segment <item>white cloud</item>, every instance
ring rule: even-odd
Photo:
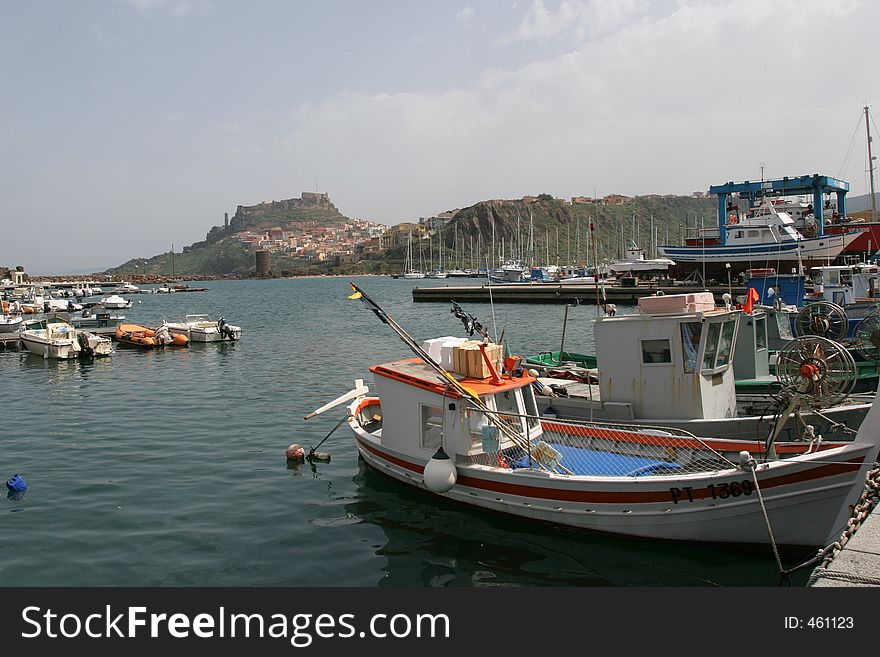
[[[471,6],[467,6],[462,9],[456,14],[456,21],[461,24],[466,25],[470,22],[475,12]]]
[[[211,4],[206,0],[112,0],[115,2],[125,4],[131,6],[138,14],[145,14],[156,11],[166,11],[175,16],[184,17],[196,11],[205,11]]]
[[[649,0],[616,0],[612,3],[599,0],[563,0],[555,10],[548,9],[542,0],[534,0],[516,29],[500,36],[499,42],[505,44],[521,41],[537,40],[544,41],[556,38],[565,33],[570,32],[579,40],[598,36],[618,29],[644,16],[650,6]]]
[[[823,2],[806,0],[771,3],[757,0],[680,3],[664,15],[634,19],[628,12],[606,13],[592,25],[623,26],[596,42],[586,41],[568,53],[513,69],[487,71],[472,85],[440,94],[423,89],[400,93],[347,93],[296,108],[291,119],[285,157],[287,179],[314,179],[310,172],[321,169],[342,210],[393,222],[484,199],[545,192],[563,196],[598,193],[688,193],[722,181],[753,177],[762,161],[772,161],[777,168],[766,175],[794,175],[817,171],[835,175],[865,93],[858,65],[867,48],[836,48],[838,59],[816,58],[812,44],[870,44],[870,27],[877,13],[873,6],[852,3],[831,13]],[[559,30],[551,16],[537,31],[547,35]],[[539,17],[541,3],[531,4],[530,15]]]

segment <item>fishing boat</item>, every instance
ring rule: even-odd
[[[216,321],[206,314],[186,315],[182,322],[164,322],[162,326],[166,328],[173,335],[184,335],[192,342],[212,342],[241,340],[242,328],[228,324],[223,317]]]
[[[81,357],[102,356],[110,355],[112,351],[111,339],[98,336],[89,332],[78,330],[71,325],[54,317],[48,317],[41,320],[36,320],[26,323],[20,331],[20,338],[22,343],[30,352],[45,358],[64,359],[69,359]]]
[[[144,348],[153,348],[167,346],[185,346],[189,344],[188,336],[179,334],[173,336],[165,326],[154,329],[135,324],[126,323],[119,325],[116,329],[115,334],[117,341],[126,345]]]
[[[446,369],[359,288],[352,284],[356,294],[416,355],[371,367],[377,391],[373,396],[359,379],[354,390],[331,403],[349,401],[347,422],[360,455],[368,465],[402,483],[474,507],[575,528],[657,539],[730,543],[774,543],[822,547],[838,536],[849,518],[849,504],[856,502],[880,447],[880,409],[872,407],[855,440],[825,449],[810,449],[791,454],[777,454],[771,441],[762,457],[744,450],[731,459],[713,446],[713,441],[670,428],[540,418],[533,392],[534,379],[523,372],[513,356],[498,369],[484,343],[479,352],[490,375],[477,377],[458,357],[452,371]],[[811,388],[816,370],[804,367],[800,392]],[[651,352],[662,353],[662,345],[651,345]]]
[[[558,353],[526,357],[526,365],[544,372],[537,400],[539,411],[567,418],[675,427],[700,436],[761,441],[767,436],[768,420],[781,412],[798,380],[798,358],[809,357],[822,365],[822,382],[796,414],[786,418],[782,433],[785,440],[798,440],[803,436],[798,427],[811,425],[828,440],[846,440],[865,417],[873,399],[854,393],[858,370],[846,347],[820,336],[805,336],[791,341],[775,358],[773,372],[767,334],[770,323],[762,310],[751,309],[750,313],[730,307],[716,307],[711,292],[680,295],[658,295],[640,298],[637,314],[600,317],[594,324],[595,357],[583,356],[580,365],[568,366],[558,361]],[[574,360],[569,353],[562,360]]]

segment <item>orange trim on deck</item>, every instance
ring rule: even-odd
[[[388,365],[384,364],[370,367],[370,371],[375,375],[379,375],[441,395],[454,398],[460,398],[461,394],[451,388],[447,393],[447,385],[440,381],[429,380],[399,371]],[[489,379],[480,379],[468,378],[456,379],[461,385],[473,391],[479,395],[492,394],[504,391],[524,387],[536,380],[525,373],[522,377],[516,378],[505,376],[496,384]],[[411,363],[422,363],[421,359],[413,358],[402,362]]]

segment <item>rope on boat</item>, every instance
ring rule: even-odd
[[[651,436],[650,431],[661,431],[672,438],[684,438],[698,442],[704,449],[732,468],[738,468],[736,464],[715,449],[701,438],[683,429],[639,424],[631,424],[623,422],[602,422],[569,418],[552,418],[545,416],[524,414],[507,411],[502,412],[496,411],[497,416],[522,418],[544,422],[551,422],[568,426],[601,429],[612,431],[626,431]]]
[[[876,585],[880,585],[880,579],[843,573],[827,569],[836,556],[844,547],[868,517],[880,499],[880,462],[875,462],[872,469],[868,471],[864,488],[859,500],[853,508],[851,516],[838,540],[821,551],[818,556],[821,560],[808,581],[807,586],[813,586],[820,578],[827,578]],[[813,564],[815,560],[806,563]],[[807,564],[802,564],[799,568]]]
[[[790,583],[788,576],[782,565],[780,556],[764,501],[762,492],[760,488],[757,473],[757,463],[754,459],[750,457],[745,465],[751,470],[756,491],[769,536],[772,549],[781,577],[781,582]]]

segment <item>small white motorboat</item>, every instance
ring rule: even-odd
[[[22,323],[23,319],[20,315],[0,314],[0,336],[10,336],[18,333]]]
[[[116,294],[101,298],[100,302],[103,307],[109,309],[124,309],[132,307],[132,301],[124,298]]]
[[[192,342],[204,342],[233,341],[240,340],[242,332],[241,327],[228,324],[223,317],[216,321],[206,314],[185,315],[184,321],[178,322],[166,322],[162,324],[174,335],[184,335]]]
[[[30,352],[45,358],[66,359],[82,357],[111,355],[112,351],[112,345],[110,339],[87,332],[78,330],[70,324],[55,317],[50,317],[45,319],[28,322],[20,331],[20,340]]]
[[[515,356],[506,358],[502,369],[489,354],[491,344],[479,347],[476,376],[472,360],[452,353],[453,370],[448,371],[357,287],[352,285],[358,298],[397,333],[417,356],[371,367],[379,396],[371,396],[359,380],[355,392],[341,398],[350,401],[348,423],[360,454],[368,465],[401,482],[472,506],[559,525],[631,536],[687,541],[825,546],[841,534],[880,448],[880,406],[875,402],[854,440],[821,448],[811,443],[796,453],[777,453],[772,447],[759,456],[744,449],[737,454],[736,441],[697,437],[679,429],[552,419],[538,416],[531,377],[523,373]],[[801,392],[808,389],[817,370],[804,366]]]

